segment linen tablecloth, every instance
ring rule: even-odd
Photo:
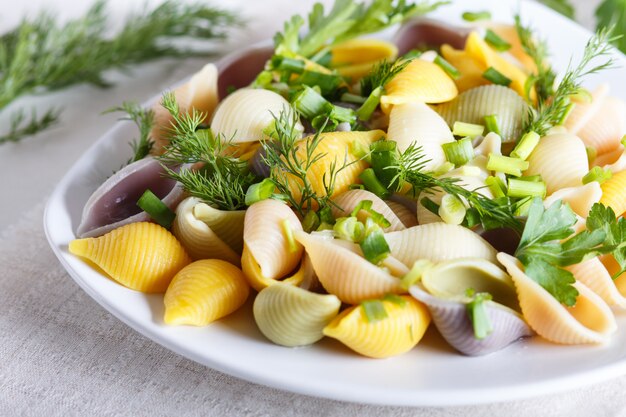
[[[44,98],[44,105],[60,101],[67,109],[62,124],[48,133],[20,144],[0,147],[0,187],[8,190],[1,199],[0,240],[0,416],[125,416],[376,416],[381,415],[400,416],[626,416],[626,377],[566,393],[527,400],[480,406],[444,408],[414,408],[382,407],[326,400],[285,392],[254,384],[220,373],[179,356],[133,331],[102,308],[77,286],[60,265],[49,248],[44,235],[42,221],[45,198],[71,163],[112,124],[115,116],[98,116],[99,112],[126,99],[142,101],[201,66],[199,59],[181,62],[166,61],[156,66],[142,66],[136,69],[142,75],[133,79],[115,75],[118,86],[104,92],[85,86]],[[225,6],[246,7],[250,27],[237,33],[229,45],[240,45],[258,38],[260,33],[273,33],[285,17],[294,12],[305,12],[310,6],[304,2],[283,1],[230,2]],[[579,9],[583,21],[590,25],[589,11],[595,2],[579,0]],[[62,6],[71,16],[87,6],[76,0]],[[3,25],[15,22],[22,11],[19,6],[6,14]],[[22,7],[32,10],[53,2],[40,0]],[[112,7],[118,14],[123,2],[113,0]]]

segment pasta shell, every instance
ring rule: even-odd
[[[209,119],[214,111],[218,101],[218,68],[213,64],[209,62],[186,83],[174,90],[175,97],[181,111],[189,114],[195,109],[204,116],[203,120]],[[153,106],[154,116],[154,126],[151,131],[150,136],[154,140],[154,144],[151,150],[151,154],[158,155],[162,153],[163,146],[168,144],[167,133],[173,119],[169,112],[159,103]]]
[[[326,291],[337,296],[341,301],[350,304],[355,304],[367,299],[377,298],[389,293],[399,293],[403,291],[399,279],[383,269],[369,262],[353,251],[333,241],[299,231],[295,233],[295,237],[305,248],[320,282]]]
[[[255,320],[260,330],[268,339],[277,344],[290,347],[309,345],[314,343],[323,338],[323,329],[338,313],[342,302],[335,295],[324,295],[313,293],[298,287],[280,283],[266,288],[260,291],[255,300],[253,310]]]
[[[243,246],[243,236],[244,222],[246,210],[237,210],[233,211],[221,210],[212,207],[205,203],[199,203],[194,206],[193,211],[196,218],[204,223],[208,226],[230,247],[237,253],[241,253]]]
[[[400,231],[385,234],[385,238],[390,248],[392,255],[406,265],[411,267],[418,259],[426,259],[434,262],[438,262],[460,258],[481,258],[496,263],[496,250],[480,236],[465,227],[438,222],[413,227]]]
[[[259,141],[270,138],[263,132],[281,112],[291,112],[289,102],[280,95],[272,91],[263,89],[242,88],[232,93],[222,100],[215,112],[211,124],[211,129],[215,135],[219,135],[225,140],[230,140],[234,143]],[[299,122],[296,126],[297,131],[302,132],[304,129]]]
[[[573,187],[564,188],[556,191],[544,200],[544,206],[548,207],[558,200],[560,200],[568,204],[576,214],[584,218],[587,217],[592,206],[600,200],[602,196],[602,189],[599,183],[594,181],[584,185]]]
[[[542,137],[538,144],[528,158],[529,167],[524,174],[530,176],[539,174],[545,182],[548,196],[560,189],[582,185],[582,178],[589,170],[588,158],[584,144],[579,138],[571,134],[554,134]]]
[[[415,226],[418,224],[415,212],[412,211],[403,204],[396,201],[389,200],[385,200],[385,202],[394,213],[404,226],[401,230],[406,228]]]
[[[528,106],[522,97],[509,88],[497,85],[487,85],[470,89],[462,93],[452,101],[436,106],[435,109],[451,127],[456,121],[484,125],[484,116],[496,115],[503,143],[515,142],[522,135],[522,122],[528,111]]]
[[[367,75],[375,64],[383,60],[388,60],[393,61],[397,56],[398,51],[395,45],[385,41],[374,39],[353,39],[337,44],[331,48],[331,67],[336,69],[338,73],[345,77],[349,77],[353,79],[357,79]]]
[[[615,259],[613,255],[608,254],[599,257],[599,259],[610,275],[612,277],[614,277],[613,282],[619,293],[626,296],[626,273],[619,274],[621,267]]]
[[[615,319],[609,307],[601,298],[582,283],[577,282],[573,285],[579,292],[575,307],[567,307],[561,304],[537,283],[525,274],[516,258],[504,253],[498,253],[498,259],[505,267],[513,279],[516,287],[522,312],[527,322],[539,335],[552,342],[566,344],[603,343],[608,341],[609,337],[616,329]]]
[[[474,147],[474,152],[476,156],[482,156],[488,158],[490,154],[502,155],[502,138],[497,134],[493,132],[490,132],[482,139],[478,146]]]
[[[507,51],[507,53],[513,56],[525,68],[527,73],[537,73],[536,65],[534,61],[525,51],[520,41],[516,27],[513,25],[496,23],[494,22],[489,22],[489,28],[495,32],[500,37],[512,46]]]
[[[460,93],[462,93],[473,88],[490,84],[490,82],[482,76],[485,70],[485,65],[476,58],[471,56],[464,49],[456,49],[446,43],[440,47],[442,56],[456,68],[459,72],[460,76],[454,80],[455,83]]]
[[[407,352],[418,344],[430,323],[430,316],[426,307],[415,299],[409,296],[402,296],[403,304],[385,300],[381,300],[388,318],[373,322],[369,322],[364,314],[362,306],[354,306],[344,311],[331,322],[323,331],[325,335],[338,340],[359,354],[374,358],[383,358],[397,355]]]
[[[613,97],[607,97],[603,101],[598,112],[579,130],[577,134],[587,146],[592,147],[600,154],[612,151],[619,147],[621,138],[626,134],[626,106],[623,101]]]
[[[393,106],[412,102],[431,103],[438,103],[447,102],[457,96],[458,92],[457,88],[452,79],[437,64],[420,59],[416,59],[411,62],[389,82],[385,86],[385,90],[386,94],[382,96],[380,101],[383,112],[388,114]]]
[[[446,161],[441,145],[455,141],[452,133],[444,120],[433,110],[425,104],[417,102],[410,102],[394,106],[391,112],[387,134],[387,139],[395,141],[400,152],[404,152],[411,145],[422,148],[425,161],[429,160],[425,165],[424,170],[433,170]]]
[[[473,326],[467,312],[467,304],[461,301],[438,298],[431,295],[417,286],[412,286],[409,291],[413,297],[422,302],[428,307],[433,321],[439,332],[450,345],[463,354],[471,356],[485,355],[502,349],[521,338],[532,335],[532,331],[519,314],[512,310],[495,302],[487,301],[485,305],[492,329],[491,333],[483,339],[477,339],[474,334]]]
[[[189,257],[182,246],[170,232],[157,224],[145,222],[138,222],[123,226],[97,238],[87,238],[70,241],[69,248],[70,253],[87,259],[95,264],[116,281],[129,288],[148,293],[161,293],[165,291],[175,274],[192,261]]]
[[[242,268],[249,283],[255,290],[260,291],[265,288],[279,282],[297,286],[306,285],[305,279],[313,280],[309,274],[309,272],[302,263],[296,272],[287,277],[280,277],[281,280],[272,278],[268,278],[264,276],[259,265],[255,260],[247,246],[244,243],[244,248],[241,260]]]
[[[243,305],[249,294],[249,287],[241,270],[229,263],[221,260],[213,259],[209,260],[199,260],[188,265],[176,274],[166,291],[164,299],[165,308],[164,323],[172,325],[185,325],[204,326],[233,312]]]
[[[310,157],[316,160],[307,171],[306,176],[314,192],[319,196],[326,196],[325,181],[328,181],[328,173],[334,163],[336,170],[345,162],[350,165],[336,174],[333,197],[348,190],[350,185],[361,181],[357,178],[363,170],[367,168],[368,164],[350,152],[356,142],[368,150],[371,143],[385,137],[385,132],[378,130],[370,131],[340,132],[323,133],[319,143]],[[296,201],[302,197],[301,180],[290,174],[286,174],[289,184],[290,193]],[[296,157],[303,167],[307,160],[307,146],[305,141],[312,140],[312,136],[301,141],[297,150]]]
[[[619,216],[626,212],[626,171],[620,171],[612,176],[610,179],[601,184],[602,192],[602,196],[599,203],[612,208],[615,213]]]
[[[580,263],[566,267],[574,276],[576,280],[581,282],[597,294],[608,304],[622,309],[626,309],[626,299],[617,287],[606,268],[602,263],[599,258],[596,257]]]
[[[374,194],[366,190],[354,189],[356,190],[349,190],[333,199],[336,206],[333,206],[332,210],[334,218],[349,216],[359,203],[364,200],[372,201],[372,209],[381,214],[392,224],[383,231],[391,231],[402,230],[406,228],[400,219],[396,215],[392,209],[387,204],[387,203]]]
[[[212,228],[204,222],[197,218],[195,209],[199,204],[206,205],[201,200],[195,197],[188,197],[179,204],[176,210],[176,216],[172,225],[172,232],[182,244],[190,256],[192,260],[205,259],[221,259],[236,265],[240,265],[240,256],[214,232]]]
[[[294,232],[302,230],[301,223],[293,211],[284,203],[271,199],[266,199],[253,204],[246,211],[244,223],[244,247],[242,259],[242,265],[245,275],[250,279],[250,283],[255,289],[259,290],[257,279],[252,278],[260,275],[266,280],[273,280],[282,278],[296,268],[302,256],[303,247],[295,241],[292,248],[285,232],[285,227],[290,227]]]

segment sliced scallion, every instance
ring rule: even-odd
[[[385,308],[383,303],[379,300],[366,300],[360,304],[366,319],[370,323],[371,323],[386,319],[388,316]]]
[[[302,222],[302,226],[304,231],[309,232],[317,229],[321,223],[319,218],[317,214],[312,210],[311,210],[307,212],[307,213],[304,217]]]
[[[365,121],[370,120],[371,116],[378,106],[381,98],[383,94],[383,88],[379,86],[375,89],[370,94],[360,108],[356,110],[356,115],[360,120]]]
[[[439,55],[437,55],[434,60],[433,62],[437,65],[453,79],[457,80],[456,79],[460,78],[461,74],[458,69],[442,57]]]
[[[501,135],[501,133],[498,122],[498,118],[497,115],[493,114],[494,115],[489,115],[484,117],[485,123],[485,125],[488,131],[491,132]]]
[[[379,181],[373,169],[371,168],[366,168],[359,176],[359,178],[363,183],[365,187],[368,191],[372,192],[382,199],[385,199],[389,197],[390,193],[386,187]]]
[[[486,309],[485,302],[492,299],[492,296],[488,293],[480,292],[482,293],[476,293],[472,290],[468,290],[467,295],[473,299],[466,305],[469,318],[472,324],[475,338],[481,340],[493,332],[492,324]]]
[[[248,189],[246,193],[245,200],[245,204],[249,206],[259,201],[264,200],[271,197],[275,189],[275,185],[273,181],[269,178],[265,178],[264,180],[258,183],[251,185]]]
[[[499,177],[495,176],[490,176],[485,179],[485,183],[495,198],[500,198],[506,196],[507,190],[505,183]]]
[[[402,307],[406,306],[407,302],[405,299],[400,296],[396,294],[391,294],[391,293],[385,295],[382,300],[390,302],[399,306]]]
[[[365,258],[366,259],[373,264],[377,265],[390,254],[390,249],[385,239],[383,229],[368,218],[365,225],[365,235],[363,239],[359,244]]]
[[[442,198],[441,203],[438,210],[438,214],[445,223],[449,224],[460,225],[463,221],[465,217],[466,213],[466,208],[462,201],[454,195],[450,194],[445,194]]]
[[[137,206],[143,210],[158,224],[165,228],[169,229],[176,215],[170,208],[166,205],[148,188],[142,195],[137,202]]]
[[[354,217],[343,217],[338,219],[333,227],[333,231],[338,238],[358,243],[362,240],[365,230],[365,226]]]
[[[490,152],[488,159],[487,165],[487,169],[490,171],[500,172],[519,177],[522,175],[522,171],[528,169],[529,163],[521,159],[517,158],[508,157],[491,153]]]
[[[457,136],[468,137],[472,138],[483,134],[485,127],[481,125],[462,122],[456,121],[453,126],[453,135]]]
[[[491,29],[487,29],[484,39],[491,47],[500,52],[508,51],[511,47],[511,44],[507,42],[499,36]]]
[[[341,101],[344,102],[348,103],[363,104],[366,100],[366,98],[356,94],[348,93],[343,93],[341,97]]]
[[[527,181],[520,179],[512,178],[508,178],[508,186],[507,195],[514,198],[529,197],[539,197],[544,198],[546,193],[546,184],[542,181]]]
[[[512,80],[507,77],[503,74],[492,67],[489,67],[482,75],[482,77],[496,85],[500,85],[508,87],[511,84]]]
[[[468,137],[454,142],[446,143],[441,145],[447,160],[449,162],[453,164],[458,167],[465,164],[474,158],[474,150],[472,146],[471,138]]]
[[[382,214],[378,212],[373,209],[373,202],[370,200],[361,200],[356,206],[353,210],[350,216],[353,217],[357,217],[360,212],[364,211],[368,214],[368,218],[372,220],[376,224],[381,227],[386,228],[391,226],[391,224]]]
[[[582,184],[587,184],[591,182],[597,182],[601,184],[611,178],[613,173],[608,169],[604,169],[598,166],[591,169],[582,179]]]
[[[292,103],[301,115],[307,119],[311,120],[312,119],[323,112],[326,104],[330,104],[325,98],[312,88],[308,86],[304,86],[302,90],[293,98]]]
[[[540,140],[540,135],[533,131],[530,131],[523,135],[522,137],[511,153],[511,157],[518,158],[522,160],[526,160],[538,144]]]
[[[464,12],[462,15],[463,20],[471,22],[482,20],[490,20],[491,18],[491,13],[487,11],[481,11],[477,12]]]
[[[426,259],[420,259],[415,261],[411,269],[407,274],[402,277],[401,282],[401,286],[406,289],[420,281],[423,274],[426,270],[434,265],[432,262]]]

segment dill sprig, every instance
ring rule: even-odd
[[[254,175],[249,172],[246,163],[231,155],[227,155],[225,151],[231,144],[220,137],[214,137],[209,129],[198,130],[206,115],[194,109],[190,114],[181,113],[173,93],[169,92],[164,95],[162,101],[163,107],[168,110],[173,119],[171,126],[168,130],[169,144],[165,146],[165,152],[159,159],[167,172],[167,176],[181,183],[184,188],[188,193],[201,199],[211,205],[223,210],[237,210],[245,207],[245,195],[248,188],[254,181]],[[184,166],[177,172],[171,167],[198,163],[200,168],[194,169]]]
[[[337,174],[355,162],[348,162],[347,153],[340,167],[335,159],[330,165],[328,171],[323,174],[322,182],[324,187],[324,195],[317,195],[307,175],[312,166],[328,154],[316,150],[324,138],[321,133],[324,129],[326,122],[316,134],[304,139],[299,139],[300,131],[296,128],[300,115],[293,106],[291,109],[281,111],[278,116],[274,115],[274,123],[273,140],[264,141],[261,143],[265,154],[262,161],[271,168],[270,178],[275,184],[278,191],[277,197],[285,200],[303,217],[316,206],[318,210],[333,205],[331,197],[333,195]],[[294,184],[298,187],[299,197],[294,196],[291,191]],[[302,145],[305,150],[303,158],[299,154]]]
[[[186,5],[173,0],[168,0],[149,12],[132,16],[126,20],[121,30],[112,37],[107,36],[109,24],[106,13],[104,0],[99,0],[81,17],[60,25],[51,13],[43,13],[30,21],[24,20],[14,29],[0,36],[0,112],[20,96],[55,90],[82,83],[105,87],[111,84],[104,77],[104,71],[112,69],[126,69],[130,65],[168,56],[206,55],[210,50],[191,49],[175,45],[171,41],[181,38],[195,38],[206,39],[223,38],[226,28],[236,21],[230,13],[198,3]],[[26,120],[22,117],[21,123],[15,124],[6,136],[15,141],[46,128],[56,120],[57,111],[45,113],[48,117]],[[12,118],[18,120],[20,110]]]
[[[611,37],[612,28],[604,28],[596,33],[586,44],[581,61],[574,67],[570,61],[564,76],[549,101],[539,101],[536,113],[531,110],[524,127],[524,131],[534,131],[543,137],[551,127],[562,124],[568,113],[571,103],[570,97],[580,92],[582,80],[585,76],[599,72],[613,67],[615,63],[612,57],[598,63],[592,62],[599,58],[610,55],[611,49],[610,43],[615,38]]]
[[[123,112],[127,115],[119,120],[126,120],[133,121],[139,130],[140,134],[139,139],[134,139],[130,144],[133,150],[133,157],[126,163],[128,164],[142,159],[149,154],[154,144],[154,140],[150,136],[151,131],[154,124],[154,111],[150,109],[144,108],[134,102],[123,102],[121,106],[115,107],[107,110],[103,113],[119,112]]]
[[[361,91],[361,95],[365,97],[372,93],[372,91],[379,87],[383,87],[405,68],[412,60],[398,60],[394,62],[391,62],[385,59],[374,66],[368,75],[367,75],[360,81]]]
[[[27,117],[24,109],[18,109],[11,114],[10,126],[9,130],[4,134],[0,136],[0,144],[7,142],[17,142],[21,139],[26,136],[32,135],[47,128],[57,122],[60,113],[59,109],[52,108],[48,110],[40,117],[36,113],[35,109],[31,109],[30,117]]]
[[[410,184],[415,196],[421,192],[432,193],[435,189],[440,189],[449,194],[464,199],[479,217],[481,222],[485,228],[508,227],[521,233],[523,225],[514,215],[514,208],[510,203],[503,204],[488,198],[474,190],[468,190],[458,185],[459,179],[454,177],[448,178],[437,178],[425,170],[427,161],[422,149],[412,144],[401,154],[397,165],[388,167],[397,172],[391,183],[400,186],[406,183]]]

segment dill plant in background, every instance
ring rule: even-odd
[[[160,5],[145,12],[131,15],[125,20],[120,30],[111,36],[106,36],[110,24],[104,0],[97,0],[83,16],[61,24],[50,12],[43,12],[31,20],[24,20],[16,27],[0,35],[0,114],[6,112],[8,106],[21,96],[49,92],[84,83],[104,88],[110,85],[104,76],[106,70],[126,70],[131,65],[165,57],[207,56],[212,52],[210,45],[192,49],[180,46],[182,39],[216,40],[224,38],[228,28],[240,22],[232,13],[207,5],[203,2],[184,4],[175,0],[167,0]],[[34,109],[19,108],[9,115],[10,122],[6,128],[0,130],[0,143],[15,142],[40,132],[58,121],[61,111],[57,108],[50,108],[42,114],[37,114]]]

